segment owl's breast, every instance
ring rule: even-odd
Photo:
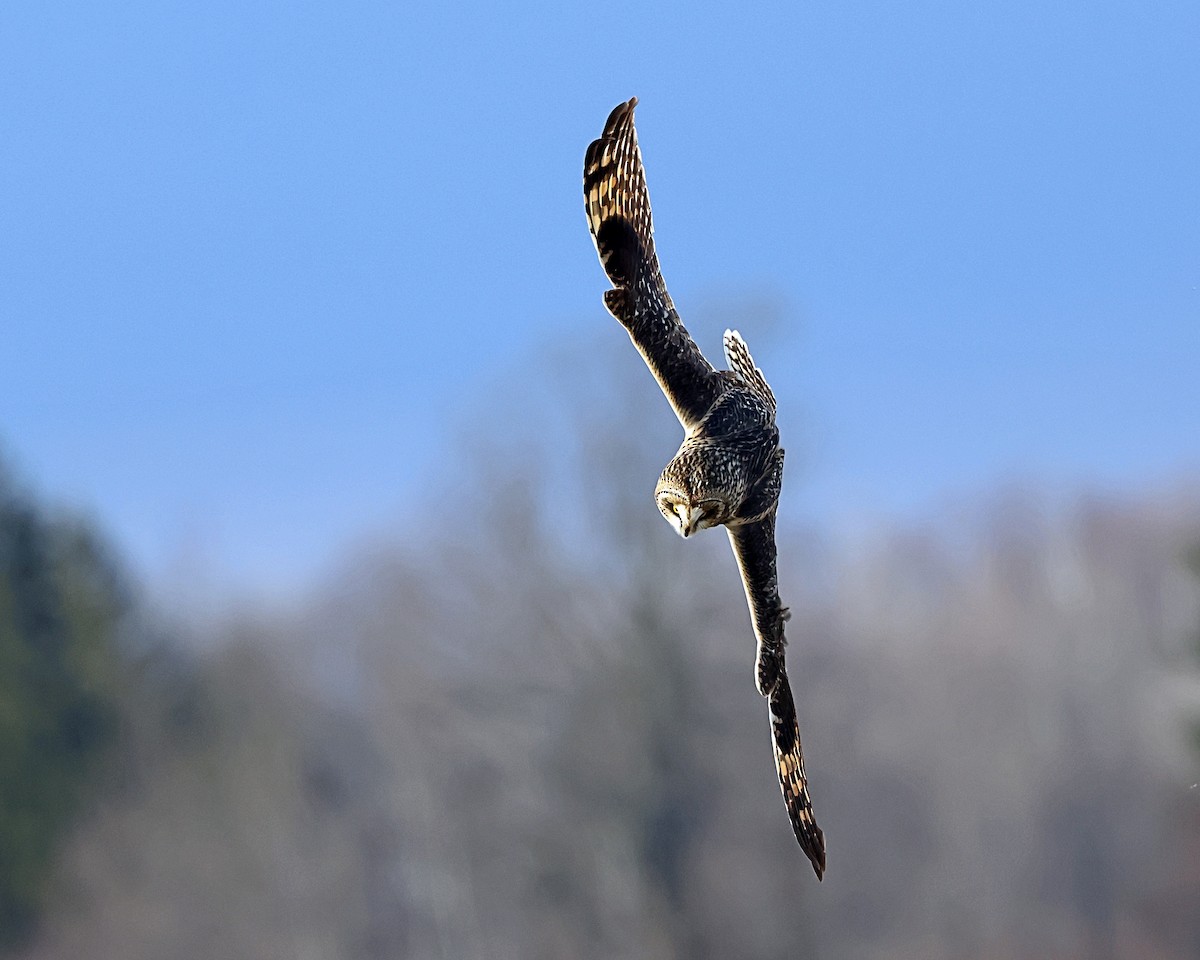
[[[778,449],[778,431],[773,423],[750,426],[738,432],[709,436],[700,431],[687,438],[664,472],[659,485],[683,491],[692,501],[718,500],[725,504],[728,516],[736,513],[750,491],[770,469]]]

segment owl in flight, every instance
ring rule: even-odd
[[[778,776],[794,833],[820,880],[825,868],[824,836],[815,821],[807,785],[794,703],[785,667],[785,623],[790,615],[779,598],[776,565],[775,523],[785,458],[775,421],[776,399],[738,332],[726,330],[723,349],[730,370],[717,370],[707,361],[683,325],[667,291],[655,251],[649,198],[633,119],[635,97],[612,110],[602,134],[586,151],[583,186],[588,223],[602,264],[614,287],[603,294],[607,309],[623,325],[661,387],[685,431],[683,444],[661,474],[655,493],[658,508],[667,521],[685,538],[704,528],[725,525],[740,570],[757,641],[756,682],[760,694],[768,700]]]

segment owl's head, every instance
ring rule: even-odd
[[[703,499],[695,499],[679,488],[661,485],[656,494],[656,501],[659,509],[664,517],[680,535],[686,538],[698,530],[718,525],[725,519],[726,505],[723,500],[709,498]]]

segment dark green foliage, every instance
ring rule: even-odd
[[[95,538],[81,527],[51,520],[0,473],[0,947],[10,947],[24,940],[33,929],[44,896],[57,845],[79,811],[98,759],[115,733],[115,634],[127,602],[113,567]]]

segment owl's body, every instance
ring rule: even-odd
[[[648,195],[633,120],[636,98],[613,109],[602,136],[589,146],[585,160],[584,193],[589,226],[604,268],[614,286],[604,294],[606,307],[625,329],[650,368],[684,428],[684,442],[663,471],[654,493],[660,513],[684,537],[707,527],[725,525],[741,572],[757,642],[755,681],[760,693],[768,699],[779,779],[795,835],[820,879],[825,867],[824,837],[812,814],[792,694],[786,671],[784,626],[789,614],[779,599],[776,568],[775,521],[785,459],[775,421],[776,399],[737,331],[725,331],[724,350],[729,370],[717,370],[706,360],[680,320],[662,278],[655,249]]]
[[[737,524],[757,519],[776,504],[778,489],[770,502],[761,502],[762,481],[774,473],[779,446],[779,436],[773,413],[759,395],[730,376],[730,386],[714,403],[708,414],[686,436],[678,452],[664,469],[655,492],[658,503],[685,502],[713,505],[713,512],[698,524],[700,528],[722,524]],[[686,526],[681,531],[686,537],[693,531]]]

